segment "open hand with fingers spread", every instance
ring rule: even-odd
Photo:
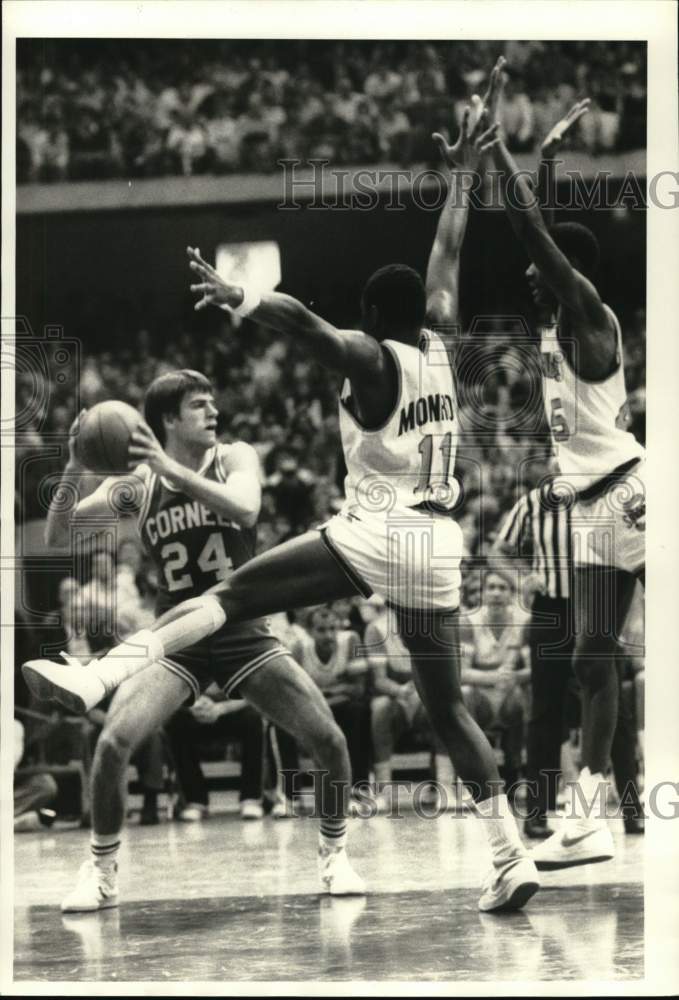
[[[244,292],[242,287],[227,282],[219,276],[216,270],[201,257],[200,250],[189,246],[187,252],[190,267],[200,279],[200,282],[190,286],[192,292],[200,294],[201,298],[193,305],[196,311],[200,310],[211,304],[218,306],[227,306],[234,309],[243,304]]]
[[[470,104],[465,108],[459,136],[454,145],[449,145],[441,133],[435,133],[432,137],[437,144],[444,160],[450,169],[476,169],[481,155],[491,147],[499,129],[499,124],[495,119],[503,85],[503,68],[506,62],[504,56],[500,56],[491,72],[488,88],[483,98],[475,94],[471,98]]]
[[[589,98],[585,98],[572,106],[565,116],[556,123],[545,138],[541,146],[541,153],[544,159],[548,159],[552,158],[559,148],[566,134],[576,123],[582,116],[588,112],[591,102]]]

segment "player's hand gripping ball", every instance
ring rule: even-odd
[[[128,450],[132,434],[143,421],[141,414],[129,404],[114,399],[96,404],[85,413],[79,423],[75,441],[76,456],[85,468],[97,473],[122,474],[129,471],[129,461]]]

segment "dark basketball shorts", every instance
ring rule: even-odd
[[[280,656],[291,655],[284,645],[273,635],[266,620],[260,619],[255,621],[231,626],[226,625],[205,639],[186,649],[162,658],[159,662],[169,670],[185,680],[191,691],[191,704],[214,681],[228,698],[239,698],[238,690],[243,681],[267,663]]]

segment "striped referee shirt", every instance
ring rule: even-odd
[[[559,501],[548,488],[536,487],[521,497],[506,517],[498,533],[497,541],[521,556],[532,558],[532,570],[540,575],[545,589],[545,595],[554,598],[568,598],[570,594],[570,574],[572,563],[571,520],[570,505]]]

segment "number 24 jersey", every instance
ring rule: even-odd
[[[225,579],[236,569],[255,555],[256,528],[245,528],[209,509],[206,505],[183,492],[145,465],[136,470],[143,485],[143,499],[138,515],[138,527],[142,541],[157,570],[159,588],[158,605],[166,608],[202,593]],[[210,480],[222,483],[226,482],[225,459],[230,445],[217,444],[208,453],[199,474]]]

